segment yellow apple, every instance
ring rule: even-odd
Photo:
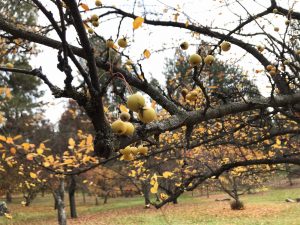
[[[125,131],[124,135],[131,136],[134,134],[135,128],[133,124],[129,122],[125,122],[126,127],[126,131]]]
[[[124,37],[118,40],[118,45],[122,48],[126,48],[128,44],[127,41],[128,40]]]
[[[131,110],[137,112],[145,106],[145,100],[143,96],[138,93],[136,93],[128,97],[127,102],[127,107]]]
[[[220,46],[221,46],[222,51],[226,51],[225,52],[230,50],[231,46],[232,45],[228,42],[226,41],[223,41]]]
[[[181,49],[183,50],[187,50],[189,46],[189,43],[185,41],[186,42],[182,42],[180,45]]]
[[[189,62],[192,66],[196,66],[201,63],[202,59],[200,55],[196,54],[192,54],[189,58]]]
[[[127,128],[126,124],[121,120],[117,120],[115,121],[111,124],[111,128],[113,132],[119,135],[121,135],[125,133]]]
[[[146,107],[148,106],[144,107],[143,106],[142,110],[139,111],[138,118],[144,123],[149,123],[156,119],[156,113],[154,109],[151,107]]]
[[[204,60],[204,63],[210,65],[212,64],[214,60],[214,56],[212,55],[207,55]]]

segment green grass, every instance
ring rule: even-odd
[[[242,200],[245,204],[247,210],[237,211],[231,211],[228,202],[216,202],[214,198],[221,198],[227,196],[211,196],[210,198],[202,197],[193,197],[189,194],[182,196],[179,200],[179,204],[175,205],[171,204],[158,210],[153,208],[147,209],[143,209],[143,200],[141,197],[109,199],[108,204],[95,206],[95,199],[91,197],[86,197],[87,201],[84,205],[81,196],[77,195],[77,207],[79,218],[75,220],[68,220],[69,224],[77,224],[92,225],[96,224],[113,225],[187,225],[191,224],[196,225],[290,225],[300,225],[299,214],[300,216],[300,203],[286,203],[285,198],[295,198],[300,197],[300,188],[293,188],[289,189],[278,189],[256,194],[244,196]],[[34,224],[56,224],[56,212],[53,208],[54,203],[52,196],[48,195],[43,198],[39,196],[30,207],[21,207],[21,198],[15,198],[13,203],[9,205],[13,216],[13,220],[9,220],[4,218],[0,218],[0,224],[4,225],[12,224],[17,225]]]

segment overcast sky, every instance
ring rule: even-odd
[[[152,54],[150,58],[142,62],[143,67],[146,77],[154,77],[162,84],[164,84],[164,77],[163,72],[165,57],[173,57],[175,51],[174,46],[178,46],[182,41],[186,40],[192,44],[196,44],[202,40],[210,40],[205,37],[200,35],[200,39],[191,37],[191,33],[183,29],[160,27],[156,27],[144,24],[141,29],[137,29],[133,34],[132,25],[132,19],[125,19],[122,25],[120,34],[128,36],[131,46],[124,51],[131,56],[134,61],[141,57],[144,49],[149,49]],[[174,20],[174,12],[170,10],[166,10],[167,6],[178,7],[190,17],[200,24],[214,27],[230,29],[236,26],[237,19],[239,15],[245,16],[245,12],[239,5],[230,3],[229,7],[221,7],[224,1],[204,0],[193,1],[191,0],[145,0],[148,10],[153,12],[164,13],[163,20]],[[33,67],[42,67],[44,71],[51,81],[62,88],[65,75],[56,68],[57,60],[57,50],[50,49],[39,45],[41,53],[30,61]],[[267,85],[266,77],[263,74],[255,75],[254,70],[262,68],[252,56],[246,56],[239,62],[239,66],[243,66],[247,70],[251,79],[257,79],[257,83],[263,94],[267,94],[266,84]],[[54,99],[47,87],[43,86],[47,91],[44,99],[50,103],[47,107],[46,116],[53,122],[57,122],[61,114],[64,110],[63,106],[65,101],[62,99]],[[96,30],[97,33],[107,39],[110,37],[116,37],[119,20],[111,20],[109,21],[100,21],[100,25]],[[269,0],[257,1],[260,4],[254,3],[250,0],[241,1],[251,13],[256,13],[264,10],[264,7],[268,6]],[[132,0],[102,0],[104,5],[114,5],[126,11],[132,12]],[[223,60],[238,59],[245,53],[240,48],[233,46],[231,51],[225,54],[216,57]],[[273,14],[268,18],[272,21],[272,25],[267,25],[267,32],[273,32],[274,26],[284,27],[284,19],[280,16]],[[69,30],[68,39],[71,43],[76,45],[76,34],[74,30]],[[48,23],[46,18],[39,12],[39,23],[44,25]],[[291,1],[285,0],[279,0],[280,4],[288,8]],[[250,32],[259,28],[253,24],[244,28]],[[263,44],[264,40],[255,39],[251,39],[252,44]],[[55,9],[51,3],[47,3],[47,8],[57,15]],[[163,52],[155,53],[153,52],[160,49],[164,47],[172,49]],[[83,18],[95,13],[99,15],[100,11],[86,12]],[[186,22],[186,16],[180,15],[177,20],[181,22]],[[85,0],[84,2],[93,7],[94,5],[94,0]],[[187,52],[192,53],[196,52],[196,47],[190,47]],[[142,11],[136,11],[136,15],[143,16]],[[299,1],[294,9],[300,9]],[[51,37],[57,39],[56,35],[52,32]],[[50,1],[44,0],[45,3]]]

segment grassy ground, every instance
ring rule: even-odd
[[[153,209],[143,209],[143,201],[142,197],[110,199],[109,203],[105,205],[101,204],[98,206],[94,206],[94,199],[87,197],[87,202],[83,204],[81,196],[77,196],[77,200],[79,219],[69,219],[67,224],[76,224],[92,225],[96,224],[103,225],[187,225],[265,225],[300,225],[300,203],[287,203],[283,201],[287,198],[295,198],[300,197],[300,188],[295,188],[291,189],[279,189],[253,195],[247,195],[242,198],[247,208],[241,211],[231,211],[228,202],[216,202],[215,199],[225,197],[225,195],[214,195],[209,198],[201,197],[194,197],[187,195],[180,198],[178,205],[169,205],[159,210]],[[51,196],[37,198],[30,207],[22,207],[20,203],[22,199],[15,199],[13,204],[8,205],[14,218],[10,220],[4,218],[0,218],[0,225],[6,224],[23,225],[27,224],[34,225],[40,224],[47,225],[56,224],[56,212],[53,208],[53,200]]]

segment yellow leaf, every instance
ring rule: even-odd
[[[22,146],[25,151],[28,151],[30,147],[30,144],[28,143],[23,143]]]
[[[31,154],[27,154],[26,157],[27,160],[32,161],[34,157],[34,155],[30,153]]]
[[[158,191],[158,184],[156,183],[150,190],[151,193],[156,194]]]
[[[189,21],[187,21],[186,20],[185,27],[188,27],[189,25]]]
[[[47,158],[47,159],[50,163],[54,163],[54,161],[55,161],[53,156],[51,155],[50,154]]]
[[[123,112],[129,112],[129,111],[125,105],[121,104],[119,107],[120,111]]]
[[[63,162],[66,164],[72,164],[73,162],[73,160],[71,159],[67,159]]]
[[[6,139],[6,143],[9,144],[13,144],[14,143],[12,138],[10,137],[9,137]]]
[[[281,143],[280,139],[276,139],[276,145],[279,145],[277,146],[281,145]]]
[[[168,178],[172,176],[174,174],[171,172],[167,171],[163,173],[163,177],[167,179]]]
[[[12,147],[10,149],[10,153],[13,155],[15,155],[17,151],[16,148]]]
[[[4,213],[5,217],[8,219],[12,219],[13,218],[10,214],[6,213]]]
[[[219,87],[217,86],[208,86],[208,88],[213,89],[215,89]]]
[[[83,11],[89,11],[89,8],[87,4],[81,3],[80,2],[80,6],[85,10]]]
[[[42,148],[38,148],[37,150],[37,154],[40,155],[42,155],[44,151]]]
[[[176,188],[177,187],[180,187],[181,185],[181,183],[177,182],[179,183],[175,183]]]
[[[0,141],[6,141],[6,137],[1,135],[0,136]]]
[[[44,162],[43,165],[45,167],[49,167],[50,165],[50,163],[48,162]]]
[[[162,194],[161,192],[160,197],[162,200],[166,200],[169,196],[167,194],[163,193]]]
[[[143,55],[146,56],[144,57],[148,59],[151,55],[150,51],[146,49],[145,49],[143,53]]]
[[[89,134],[86,140],[86,143],[88,146],[93,144],[93,136],[90,134]]]
[[[143,23],[144,22],[144,18],[140,17],[139,17],[135,18],[135,20],[133,22],[133,28],[134,30],[139,28]]]
[[[37,177],[37,175],[35,173],[31,172],[30,171],[30,176],[32,179],[36,179]]]
[[[69,138],[68,142],[69,146],[69,149],[74,149],[75,143],[74,139],[73,138]]]
[[[89,181],[85,180],[83,182],[84,184],[88,182]]]
[[[16,140],[22,138],[22,135],[18,135],[14,137],[13,140]]]
[[[174,21],[177,22],[178,20],[179,13],[178,12],[174,14]]]

